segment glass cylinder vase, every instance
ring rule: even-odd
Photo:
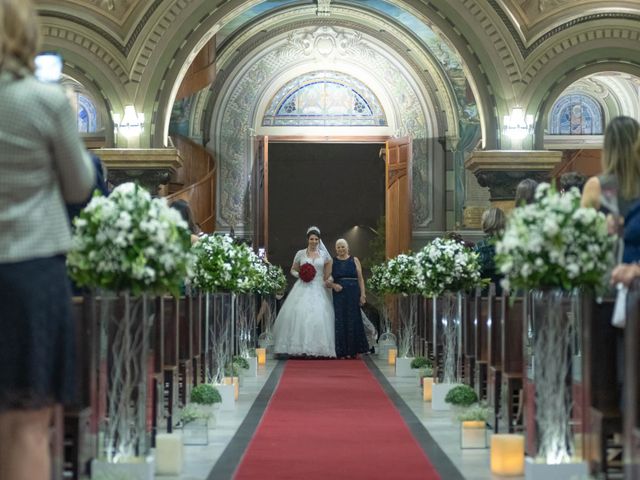
[[[153,365],[149,347],[150,330],[153,322],[150,299],[145,295],[133,296],[128,292],[102,292],[94,298],[97,323],[99,330],[99,347],[96,353],[99,372],[98,392],[99,440],[99,457],[110,463],[126,462],[136,457],[147,457],[150,450],[151,423],[147,398],[151,391],[149,386]]]
[[[524,382],[526,447],[528,456],[539,462],[547,464],[559,464],[576,462],[572,426],[572,412],[574,403],[572,385],[572,363],[576,348],[580,344],[574,340],[579,333],[575,327],[576,319],[580,317],[581,295],[579,291],[567,291],[559,289],[546,289],[531,291],[527,300],[529,304],[524,342],[526,377]]]

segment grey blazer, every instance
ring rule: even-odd
[[[64,203],[80,203],[90,195],[96,177],[89,156],[79,136],[74,116],[68,99],[60,86],[42,83],[31,76],[17,78],[7,72],[0,72],[0,263],[11,263],[36,258],[46,257],[66,252],[70,247],[70,228]]]

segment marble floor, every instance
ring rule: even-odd
[[[209,446],[185,446],[183,470],[181,476],[155,476],[161,480],[202,480],[231,478],[234,466],[240,458],[242,450],[259,419],[259,414],[264,408],[271,390],[276,387],[278,372],[269,380],[275,369],[281,370],[283,362],[269,360],[266,367],[260,367],[257,378],[244,378],[239,397],[234,410],[228,412],[218,411],[215,427],[209,430]],[[422,394],[416,379],[395,377],[394,368],[372,357],[374,363],[400,397],[467,480],[497,480],[503,478],[491,474],[489,470],[489,450],[463,450],[459,448],[459,431],[448,412],[433,412],[430,403],[422,402]],[[214,466],[223,453],[225,460]],[[523,477],[509,477],[518,480]]]

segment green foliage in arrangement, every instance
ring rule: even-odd
[[[425,357],[419,356],[413,359],[410,365],[412,369],[418,369],[431,368],[432,366],[431,361]]]
[[[460,385],[450,389],[445,398],[445,402],[451,404],[451,405],[467,407],[477,402],[478,398],[476,393],[470,386],[466,385]]]
[[[210,384],[200,384],[192,389],[190,401],[194,403],[206,405],[210,405],[222,402],[222,399],[216,387]]]
[[[463,411],[457,418],[461,421],[482,421],[486,422],[488,418],[489,414],[489,408],[485,405],[475,403],[468,408]]]
[[[208,419],[212,416],[208,413],[204,413],[199,409],[192,405],[187,405],[181,409],[179,415],[180,421],[183,426],[201,418]]]
[[[225,372],[225,376],[230,377],[234,377],[239,375],[239,371],[237,366],[235,363],[231,363],[226,365],[224,370]]]
[[[245,358],[241,356],[235,356],[233,359],[233,363],[237,368],[248,369],[250,368],[249,364],[246,358]]]

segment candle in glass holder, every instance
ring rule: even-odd
[[[259,365],[265,365],[266,363],[266,349],[264,348],[256,348],[256,353]]]
[[[524,475],[524,436],[515,434],[495,434],[491,436],[491,449],[490,456],[491,472],[500,475]]]
[[[430,402],[432,399],[433,377],[423,377],[423,400],[426,402]]]
[[[395,365],[396,361],[397,351],[397,349],[391,348],[389,349],[388,350],[388,364],[391,365]]]

